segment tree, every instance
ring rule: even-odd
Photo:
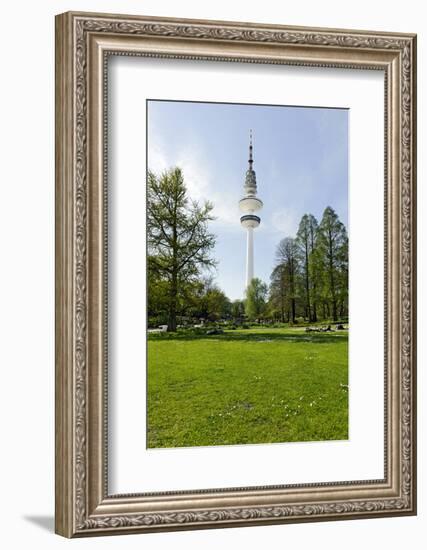
[[[338,305],[339,301],[344,302],[348,286],[348,239],[346,229],[344,225],[339,219],[336,213],[329,205],[325,210],[317,234],[317,250],[318,260],[324,272],[324,296],[331,305],[333,321],[338,321]],[[344,303],[341,308],[343,311]]]
[[[312,307],[312,321],[317,322],[317,314],[319,295],[319,289],[321,285],[320,280],[321,275],[316,268],[316,253],[317,245],[318,225],[318,221],[313,215],[309,214],[309,220],[308,224],[309,228],[309,271],[311,283]]]
[[[266,301],[268,289],[267,285],[258,278],[253,278],[248,286],[246,290],[245,311],[246,314],[249,319],[256,319],[264,313],[266,305]]]
[[[284,282],[285,293],[287,296],[289,307],[288,316],[290,321],[294,324],[296,317],[297,278],[298,272],[298,250],[296,240],[290,237],[287,237],[281,240],[277,248],[276,255],[277,264],[282,266]]]
[[[207,300],[208,320],[214,321],[223,318],[229,317],[231,313],[231,302],[222,290],[221,290],[216,286],[207,293],[206,300]]]
[[[148,277],[147,310],[148,322],[149,326],[156,326],[167,323],[169,298],[169,286],[167,281],[157,276],[157,274],[150,268],[152,260],[150,256],[148,258],[148,266],[147,273]]]
[[[208,231],[208,222],[213,220],[212,213],[213,205],[207,201],[202,205],[189,199],[182,172],[180,168],[173,168],[158,176],[152,172],[148,172],[147,226],[149,265],[153,277],[159,279],[167,281],[168,289],[168,331],[175,331],[180,288],[196,279],[204,269],[215,266],[215,261],[211,258],[210,254],[215,244],[215,236]]]
[[[281,323],[285,322],[285,315],[287,300],[286,276],[284,264],[279,264],[274,269],[270,278],[270,296],[269,301],[274,318],[278,311]]]
[[[239,319],[243,316],[245,311],[244,306],[244,301],[237,299],[231,303],[231,314],[234,320],[235,319]]]
[[[198,303],[198,307],[199,317],[213,321],[230,316],[231,312],[231,302],[225,294],[214,282],[212,277],[206,277],[200,281],[200,289]]]
[[[296,244],[298,251],[299,260],[302,267],[303,283],[305,307],[305,317],[310,321],[316,321],[317,317],[316,298],[316,279],[314,271],[312,268],[318,225],[316,218],[310,214],[305,214],[302,218],[300,222],[296,237]]]

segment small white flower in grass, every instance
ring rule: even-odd
[[[300,400],[303,400],[303,396],[302,397],[301,395]]]

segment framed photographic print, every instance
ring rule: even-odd
[[[416,514],[415,302],[416,280],[415,190],[416,40],[415,35],[69,12],[56,17],[56,532],[66,537],[405,515]]]

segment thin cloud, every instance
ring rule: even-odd
[[[299,222],[301,217],[296,211],[289,208],[283,208],[274,211],[271,218],[271,226],[276,232],[281,233],[283,237],[294,237],[297,231]]]
[[[213,214],[216,218],[215,225],[235,225],[239,217],[238,205],[239,195],[231,189],[226,197],[222,191],[224,182],[219,186],[215,180],[216,170],[207,159],[203,150],[184,144],[180,145],[176,152],[167,156],[163,152],[167,149],[161,144],[161,139],[152,132],[149,139],[148,158],[149,168],[156,173],[161,173],[173,166],[177,166],[181,168],[188,191],[188,195],[194,200],[202,203],[208,199],[214,206]]]

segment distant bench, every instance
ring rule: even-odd
[[[148,329],[148,333],[158,333],[167,332],[167,325],[161,325],[157,328],[152,329]]]

